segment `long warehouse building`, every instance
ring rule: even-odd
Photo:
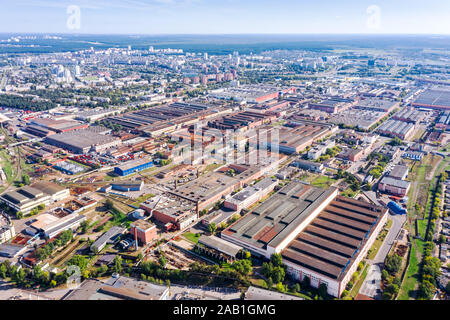
[[[333,187],[326,190],[314,187],[301,182],[292,182],[244,217],[233,224],[222,232],[222,238],[243,247],[255,255],[269,259],[273,253],[281,253],[289,274],[301,281],[305,277],[309,278],[312,286],[317,287],[322,283],[326,285],[330,295],[339,297],[342,293],[359,263],[365,256],[387,219],[388,209],[361,201],[343,197],[338,195],[338,189]]]

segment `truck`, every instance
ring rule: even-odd
[[[388,208],[395,214],[400,215],[407,214],[407,210],[403,208],[394,201],[390,201],[387,205]]]

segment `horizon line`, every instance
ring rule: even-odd
[[[0,34],[19,34],[42,35],[98,35],[121,36],[129,35],[130,36],[191,36],[195,35],[202,36],[219,36],[254,35],[287,35],[291,36],[300,35],[310,35],[315,36],[319,35],[334,36],[344,35],[347,36],[351,35],[356,36],[450,36],[450,33],[107,33],[67,32],[50,32],[8,31],[0,31]]]

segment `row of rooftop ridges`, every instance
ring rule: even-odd
[[[370,210],[360,209],[342,201],[333,201],[283,252],[283,257],[287,260],[305,267],[332,278],[337,279],[346,269],[350,261],[362,246],[373,227],[377,222],[380,214]]]

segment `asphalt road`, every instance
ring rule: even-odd
[[[382,245],[378,251],[374,259],[370,262],[371,264],[368,274],[359,292],[360,293],[375,299],[381,299],[381,290],[380,285],[382,268],[383,270],[384,261],[398,234],[402,227],[402,226],[406,219],[406,215],[390,215],[389,219],[390,218],[393,222],[391,227]]]

